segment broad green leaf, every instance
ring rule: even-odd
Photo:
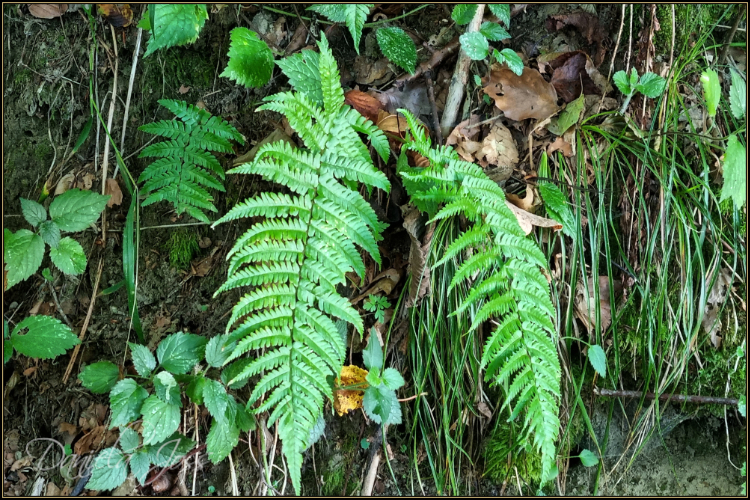
[[[123,379],[114,386],[110,394],[110,404],[111,416],[110,429],[120,426],[124,426],[137,419],[140,414],[143,401],[148,397],[147,391],[136,383],[133,379]]]
[[[724,157],[723,173],[724,181],[721,194],[720,202],[730,198],[733,200],[735,208],[739,209],[746,203],[746,178],[747,174],[746,167],[747,159],[745,146],[740,142],[735,133],[729,137]]]
[[[510,49],[506,48],[501,51],[494,50],[494,55],[499,63],[506,63],[511,71],[520,76],[523,72],[523,62],[516,52]]]
[[[456,22],[459,26],[469,24],[473,18],[476,12],[477,8],[477,4],[457,4],[454,8],[451,14],[452,19]]]
[[[197,363],[203,360],[207,338],[193,334],[183,333],[176,333],[169,336],[160,343],[157,349],[157,358],[162,367],[173,374],[181,374],[186,373]]]
[[[387,368],[383,371],[382,378],[386,386],[390,389],[395,391],[402,387],[405,383],[402,375],[396,369],[392,368]]]
[[[111,362],[107,361],[101,361],[86,366],[78,377],[81,381],[82,385],[94,393],[99,394],[110,392],[117,383],[119,376],[119,370],[118,366]]]
[[[662,95],[666,87],[666,80],[660,76],[650,72],[646,72],[640,79],[635,88],[637,91],[650,98],[657,98]]]
[[[34,201],[23,198],[20,198],[20,201],[23,215],[27,222],[34,227],[47,220],[47,213],[44,207],[40,204]]]
[[[196,40],[208,16],[205,4],[151,4],[149,8],[153,7],[153,12],[149,14],[153,16],[152,31],[158,34],[150,38],[144,57],[147,57],[157,50],[192,43]]]
[[[155,393],[159,399],[168,404],[172,404],[181,407],[181,395],[179,386],[173,375],[165,370],[157,374],[154,378],[154,387]]]
[[[703,89],[703,95],[706,102],[707,109],[709,116],[713,118],[716,114],[719,102],[720,102],[721,90],[719,79],[717,73],[713,70],[707,69],[702,72],[700,79]]]
[[[196,445],[194,441],[179,433],[175,432],[162,442],[149,446],[149,458],[152,463],[159,467],[170,467],[176,463]]]
[[[146,346],[133,343],[129,343],[129,345],[134,366],[139,375],[143,377],[149,377],[156,366],[156,360],[153,355]]]
[[[355,50],[359,55],[359,45],[363,28],[370,10],[375,4],[316,4],[307,9],[312,10],[326,17],[333,22],[341,23],[345,23],[353,38]]]
[[[486,37],[481,32],[469,32],[460,36],[459,40],[462,48],[472,60],[481,60],[488,56],[489,50],[489,44]]]
[[[254,418],[243,405],[241,405],[235,401],[234,397],[228,396],[229,402],[226,414],[228,422],[233,422],[239,428],[241,432],[247,432],[256,428],[256,424]]]
[[[8,362],[11,358],[13,353],[13,349],[12,342],[9,340],[4,340],[3,343],[3,350],[4,364]]]
[[[615,73],[613,77],[613,81],[622,94],[627,96],[631,94],[631,87],[628,79],[627,72],[620,70]]]
[[[138,433],[132,429],[127,427],[120,427],[119,445],[123,452],[130,454],[134,453],[140,444],[140,439]]]
[[[738,120],[743,118],[746,114],[746,100],[747,96],[746,83],[738,72],[731,70],[730,104],[732,115]]]
[[[598,345],[591,345],[588,349],[588,357],[589,361],[594,369],[598,372],[601,377],[606,377],[606,356],[604,350]]]
[[[384,386],[376,387],[370,387],[366,388],[363,400],[363,407],[367,414],[375,423],[383,425],[400,424],[402,416],[400,406],[395,391]]]
[[[498,24],[490,22],[484,22],[480,28],[480,32],[489,40],[494,42],[503,40],[511,37],[507,30]]]
[[[578,122],[585,105],[585,99],[583,93],[577,99],[569,103],[560,115],[557,122],[559,133],[556,135],[561,135]]]
[[[228,54],[229,59],[226,67],[220,76],[228,78],[248,88],[254,88],[261,87],[269,81],[273,72],[274,58],[273,53],[264,40],[259,39],[256,33],[244,27],[235,27],[230,34],[231,45]]]
[[[150,467],[151,464],[149,454],[147,450],[143,448],[141,448],[131,455],[129,459],[130,471],[136,478],[141,485],[145,484]]]
[[[57,247],[60,241],[61,235],[60,229],[54,221],[45,221],[40,223],[39,230],[39,234],[45,242],[53,249]]]
[[[235,390],[240,389],[248,383],[249,379],[245,378],[230,385],[228,382],[238,376],[253,360],[249,358],[242,358],[226,366],[221,374],[221,381],[231,389]]]
[[[238,444],[240,431],[233,423],[229,422],[222,423],[214,419],[210,430],[206,440],[207,448],[209,459],[214,464],[218,463],[227,457],[234,447]]]
[[[587,449],[584,449],[579,456],[583,465],[586,467],[591,467],[598,464],[599,460],[597,456],[591,451]]]
[[[80,343],[78,338],[67,325],[52,317],[43,315],[29,316],[16,325],[11,335],[11,341],[15,350],[24,355],[33,358],[50,359],[63,354],[69,349]],[[25,329],[29,330],[24,334],[20,333]]]
[[[127,476],[127,463],[126,458],[121,451],[114,447],[102,450],[94,461],[91,477],[86,485],[89,490],[111,490],[116,488],[124,482]]]
[[[21,229],[14,233],[7,229],[4,229],[4,261],[7,272],[7,286],[6,290],[18,283],[27,279],[38,270],[42,262],[44,254],[44,240],[39,236],[26,229]]]
[[[296,90],[303,93],[311,100],[318,105],[322,105],[323,101],[322,87],[319,69],[319,53],[309,50],[303,50],[286,58],[276,61],[276,63],[281,69],[284,74],[288,77],[290,85]]]
[[[413,41],[401,28],[395,27],[377,29],[376,36],[380,48],[382,52],[389,60],[409,73],[413,75],[417,59],[417,54],[415,45]]]
[[[224,345],[228,337],[226,334],[213,337],[207,344],[205,354],[206,362],[212,367],[221,368],[227,360],[228,360],[236,346],[236,342],[233,342],[225,346]]]
[[[631,89],[635,88],[638,82],[638,75],[636,70],[634,66],[632,69],[631,67],[631,72],[629,78],[629,84],[631,88]]]
[[[369,386],[380,386],[383,382],[380,375],[380,370],[376,367],[372,367],[366,375],[365,380]]]
[[[50,249],[50,257],[53,263],[59,269],[66,274],[76,275],[81,274],[85,271],[87,262],[85,254],[83,249],[77,241],[70,237],[65,237],[59,241],[58,246]]]
[[[191,381],[186,388],[186,393],[192,402],[198,405],[202,405],[204,401],[203,398],[203,392],[208,379],[202,376],[195,376]]]
[[[51,219],[56,223],[60,230],[72,232],[84,230],[97,220],[104,209],[111,195],[100,195],[91,191],[86,191],[75,188],[67,191],[53,200],[49,208],[49,214]]]
[[[203,391],[203,396],[204,404],[216,421],[218,421],[223,424],[227,423],[226,415],[226,411],[229,404],[229,397],[224,387],[220,382],[206,378]]]
[[[498,17],[500,21],[504,23],[508,29],[510,25],[510,4],[488,4],[488,8],[494,15]]]
[[[375,329],[373,327],[370,334],[370,339],[366,348],[362,351],[363,361],[368,370],[373,370],[373,368],[382,369],[383,365],[383,355],[381,346]]]
[[[170,436],[178,429],[180,422],[180,407],[175,404],[169,404],[164,402],[155,395],[150,395],[143,403],[141,410],[143,417],[143,440],[144,445],[160,443]]]

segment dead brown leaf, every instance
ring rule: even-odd
[[[133,13],[129,4],[97,4],[97,10],[110,24],[116,28],[121,28],[129,26],[132,22],[133,17]]]
[[[556,151],[560,150],[564,156],[569,157],[573,156],[573,149],[571,144],[565,140],[563,136],[558,136],[555,141],[550,144],[547,149],[547,155],[550,156]]]
[[[57,497],[61,495],[61,491],[59,487],[55,484],[53,482],[49,482],[47,485],[44,496],[53,497]]]
[[[593,333],[596,322],[596,313],[595,292],[594,288],[595,284],[594,277],[588,278],[588,287],[589,297],[586,297],[586,290],[580,280],[576,289],[576,295],[574,304],[576,317],[584,324],[590,335]],[[611,315],[610,292],[609,280],[607,276],[599,276],[597,281],[599,297],[599,308],[601,324],[601,331],[604,332],[611,323]],[[622,283],[619,281],[614,281],[614,287],[615,297],[618,297],[622,290]]]
[[[55,196],[62,194],[71,188],[75,180],[75,175],[72,173],[68,173],[60,179],[57,183],[54,193]]]
[[[91,190],[95,178],[95,174],[90,172],[86,172],[81,178],[80,182],[76,182],[73,187],[78,187],[83,190]]]
[[[206,237],[201,238],[198,243],[199,243],[199,247],[202,249],[205,249],[211,246],[212,242],[210,238],[206,236]]]
[[[389,295],[393,290],[395,286],[400,280],[400,272],[392,268],[382,272],[373,278],[369,287],[361,294],[350,301],[351,304],[356,304],[371,294],[383,293],[384,296]]]
[[[582,91],[584,95],[603,95],[608,86],[606,80],[598,71],[589,57],[582,51],[575,51],[562,54],[548,63],[553,72],[550,83],[555,89],[558,95],[567,103],[572,102],[580,96]]]
[[[185,85],[181,85],[178,90],[178,91],[180,94],[184,94],[188,93],[191,89],[191,87],[186,87]]]
[[[504,112],[506,117],[513,120],[519,121],[531,118],[542,120],[554,114],[558,109],[556,92],[553,86],[546,82],[539,72],[525,66],[522,75],[518,76],[509,69],[493,65],[490,75],[483,80],[485,93],[494,100],[497,107]]]
[[[719,334],[722,327],[722,322],[718,315],[720,309],[727,297],[733,282],[733,275],[731,269],[726,268],[721,270],[708,295],[703,317],[701,320],[702,327],[709,335],[712,345],[717,349],[721,346],[722,338]],[[710,279],[707,279],[706,286],[710,285]]]
[[[535,213],[535,207],[539,204],[536,196],[534,190],[529,187],[527,187],[526,193],[524,198],[520,198],[520,197],[512,193],[506,194],[506,199],[511,203],[521,209],[531,213]]]
[[[603,61],[606,48],[606,43],[607,39],[605,30],[601,25],[597,16],[593,14],[585,12],[572,12],[574,13],[551,16],[546,20],[546,29],[551,32],[558,31],[567,26],[573,26],[586,38],[588,43],[596,45],[596,53],[594,59],[597,68]]]
[[[506,204],[516,217],[521,227],[524,231],[526,235],[530,234],[533,230],[533,226],[542,227],[550,227],[556,231],[562,229],[562,224],[556,221],[539,216],[526,211],[518,207],[506,199]]]
[[[23,375],[26,377],[28,377],[32,375],[38,370],[38,366],[33,366],[28,368],[23,371]]]
[[[106,182],[105,194],[111,195],[111,198],[107,201],[107,206],[111,208],[115,205],[119,206],[122,202],[123,198],[123,194],[116,179],[108,178]]]
[[[485,170],[488,176],[497,183],[505,182],[511,175],[519,160],[517,147],[509,129],[504,126],[498,119],[493,124],[488,134],[484,139],[482,143],[482,147],[477,157],[478,162]]]
[[[28,4],[30,14],[36,18],[49,19],[53,19],[62,16],[68,9],[68,4]]]
[[[430,293],[430,267],[426,265],[435,224],[425,227],[425,220],[418,209],[412,208],[404,217],[403,225],[411,241],[408,270],[411,277],[409,292],[405,307],[412,307],[418,304],[422,297]]]
[[[378,118],[378,114],[383,108],[383,107],[379,100],[368,94],[357,89],[353,89],[344,94],[345,100],[345,104],[349,105],[356,110],[363,116],[371,121],[376,122]]]
[[[364,394],[364,390],[335,390],[334,407],[339,416],[362,407],[362,403]],[[353,365],[349,365],[342,367],[339,377],[335,381],[335,386],[349,386],[357,384],[364,384],[363,389],[367,386],[365,379],[368,374],[368,371]]]
[[[360,54],[355,60],[352,70],[356,75],[355,81],[361,85],[370,85],[377,86],[386,83],[393,75],[389,67],[389,63],[388,59],[384,57],[374,62],[370,59]]]
[[[476,160],[476,154],[482,146],[482,143],[477,140],[480,132],[480,127],[476,126],[481,120],[479,115],[473,114],[470,118],[459,123],[451,132],[446,140],[446,145],[453,146],[456,151],[463,160],[474,163]]]

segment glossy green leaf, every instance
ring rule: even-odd
[[[159,35],[150,37],[144,57],[148,57],[156,50],[193,43],[197,38],[208,16],[205,4],[151,4],[149,8],[150,24],[153,32]]]
[[[746,114],[746,103],[747,95],[746,82],[737,71],[731,70],[730,104],[732,115],[738,120],[743,118]]]
[[[248,88],[258,88],[266,84],[271,79],[274,63],[273,53],[264,40],[259,39],[256,33],[244,27],[235,27],[230,34],[230,48],[228,54],[229,59],[226,67],[220,76],[228,78]]]
[[[179,332],[171,335],[164,339],[159,345],[156,352],[158,361],[164,369],[174,374],[183,374],[188,372],[194,365],[202,360],[204,356],[207,339],[197,335]]]
[[[589,361],[594,369],[598,372],[601,377],[606,377],[606,356],[604,350],[598,345],[591,345],[588,349],[588,357]]]
[[[77,241],[70,237],[65,237],[59,241],[58,246],[50,249],[50,257],[53,263],[59,269],[66,274],[73,275],[77,275],[81,274],[85,271],[87,263],[85,254],[83,248]]]
[[[583,465],[586,467],[591,467],[597,465],[599,461],[598,457],[591,451],[587,449],[584,449],[579,456]]]
[[[382,369],[384,360],[383,359],[383,355],[382,348],[375,329],[373,327],[370,334],[370,339],[366,348],[362,351],[363,361],[368,370],[372,370],[375,368]]]
[[[477,4],[457,4],[453,9],[451,16],[454,21],[460,26],[465,25],[470,23],[474,16],[476,12],[477,8]]]
[[[472,60],[481,60],[488,56],[489,50],[489,44],[487,39],[481,32],[469,32],[460,36],[459,40],[462,48]]]
[[[156,366],[156,359],[146,346],[133,343],[129,343],[129,345],[134,366],[139,375],[143,377],[149,377]]]
[[[484,35],[488,40],[495,42],[510,38],[511,36],[505,28],[496,23],[488,22],[484,22],[480,28],[480,33]]]
[[[236,342],[233,342],[225,346],[224,345],[228,337],[227,335],[218,335],[209,340],[206,346],[205,354],[206,362],[211,366],[217,368],[222,367],[229,358],[236,346]]]
[[[143,441],[144,445],[160,443],[169,437],[178,429],[181,417],[180,406],[173,404],[166,403],[156,396],[151,394],[143,403],[141,410],[143,417]]]
[[[139,446],[140,442],[139,434],[131,428],[127,427],[120,427],[119,445],[123,452],[130,454],[134,453]]]
[[[630,94],[632,89],[629,82],[627,72],[620,70],[615,73],[613,77],[613,81],[622,94],[626,96]]]
[[[666,80],[660,76],[650,72],[643,75],[635,86],[635,90],[650,98],[657,98],[664,93],[666,86]]]
[[[118,448],[108,448],[101,451],[94,461],[91,477],[85,487],[91,490],[111,490],[116,488],[124,482],[127,476],[127,462],[126,458]]]
[[[153,380],[155,393],[159,399],[165,403],[175,405],[181,408],[181,394],[179,385],[172,374],[163,370],[155,376]]]
[[[54,221],[45,221],[40,223],[39,228],[39,234],[45,242],[53,249],[57,248],[60,242],[61,237],[61,233],[59,228]]]
[[[86,366],[79,375],[82,385],[94,393],[99,394],[110,392],[117,383],[119,378],[119,370],[118,366],[111,362],[107,361],[101,361]]]
[[[80,343],[78,336],[74,334],[68,326],[55,318],[43,315],[29,316],[16,325],[11,335],[11,341],[15,350],[24,355],[33,358],[50,359],[63,354],[69,349]]]
[[[413,75],[417,59],[417,54],[416,47],[413,41],[401,28],[395,27],[377,29],[376,36],[380,48],[382,52],[389,60],[409,73]]]
[[[148,397],[147,391],[136,383],[133,379],[123,379],[114,386],[110,394],[110,406],[111,414],[110,429],[120,426],[125,426],[137,419],[140,414],[143,401]]]
[[[49,213],[50,217],[62,231],[67,231],[71,232],[80,231],[87,229],[89,225],[97,221],[101,213],[104,209],[111,195],[100,195],[94,192],[82,190],[76,188],[69,190],[55,198],[52,202],[49,208]]]
[[[25,219],[34,227],[38,226],[43,221],[47,220],[47,213],[44,207],[40,204],[34,201],[23,198],[20,198],[22,213]]]
[[[700,79],[703,89],[703,95],[706,102],[707,109],[709,116],[713,118],[716,114],[721,95],[721,88],[718,74],[713,70],[707,69],[702,72]]]
[[[496,15],[500,21],[504,23],[507,28],[509,28],[511,16],[510,15],[510,4],[487,4],[488,7],[492,14]]]
[[[510,49],[506,48],[501,51],[494,50],[494,55],[497,61],[502,64],[503,63],[507,64],[508,66],[515,74],[520,76],[523,72],[523,61],[518,54],[514,51]]]
[[[7,271],[7,290],[16,284],[27,279],[38,270],[42,262],[44,254],[44,240],[39,236],[26,229],[21,229],[14,233],[7,229],[4,229],[4,256],[5,268]]]

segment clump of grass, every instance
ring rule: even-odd
[[[194,257],[199,251],[198,236],[194,231],[183,229],[177,229],[171,234],[170,238],[165,245],[165,250],[168,252],[170,265],[175,269],[186,270]]]
[[[485,463],[484,475],[496,483],[508,482],[516,485],[515,473],[517,469],[520,480],[530,485],[532,492],[541,479],[542,465],[540,454],[531,449],[527,450],[519,438],[518,434],[514,433],[513,426],[502,419],[498,419],[492,432],[485,442],[483,452]]]

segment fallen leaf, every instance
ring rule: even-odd
[[[588,291],[590,296],[586,297],[585,288],[580,280],[576,289],[576,295],[574,304],[575,308],[574,312],[577,318],[584,324],[590,335],[594,330],[596,322],[596,305],[594,296],[595,290],[594,291],[595,282],[593,276],[588,279]],[[604,332],[611,323],[611,315],[610,292],[609,280],[607,276],[599,276],[597,281],[599,290],[599,306],[601,325],[601,331]],[[622,283],[615,280],[614,285],[615,298],[619,295],[622,290]]]
[[[517,147],[509,129],[497,120],[493,124],[487,136],[483,139],[482,146],[477,157],[478,162],[482,166],[489,177],[497,183],[501,183],[507,180],[511,176],[513,171],[519,160]]]
[[[68,9],[68,4],[28,4],[29,12],[31,15],[37,18],[48,19],[53,19],[62,16]]]
[[[75,175],[72,173],[68,173],[59,180],[56,186],[54,193],[55,196],[62,194],[71,188],[75,180]]]
[[[17,471],[24,468],[32,466],[33,457],[29,456],[25,456],[20,459],[16,460],[12,465],[10,469],[12,471]]]
[[[73,424],[65,422],[61,422],[58,426],[58,429],[60,433],[67,433],[71,435],[76,435],[78,431],[78,427]]]
[[[562,54],[548,64],[553,70],[550,83],[555,89],[558,95],[567,103],[574,101],[582,94],[587,95],[603,95],[607,87],[606,81],[596,69],[588,56],[583,51],[575,51]],[[600,86],[595,82],[592,75],[600,79]]]
[[[123,195],[118,183],[116,179],[110,178],[106,180],[105,194],[111,195],[111,198],[107,201],[107,206],[111,208],[115,205],[121,205],[123,199]]]
[[[362,402],[364,394],[364,390],[335,390],[334,408],[339,416],[362,407]],[[365,383],[363,389],[367,388],[365,381],[368,371],[353,365],[341,367],[340,377],[335,380],[335,386],[350,386],[356,384]]]
[[[425,218],[418,209],[413,208],[405,214],[403,226],[410,238],[411,242],[409,257],[408,272],[411,277],[408,297],[405,306],[412,307],[418,304],[421,298],[430,293],[430,280],[431,274],[427,261],[433,233],[435,228],[435,223],[425,227]]]
[[[547,149],[547,155],[550,156],[556,151],[560,150],[564,156],[569,157],[573,156],[573,152],[572,145],[565,140],[562,136],[558,136],[555,141],[550,144]]]
[[[506,204],[517,218],[519,224],[524,231],[526,235],[530,234],[533,230],[533,226],[542,227],[549,227],[555,230],[561,230],[563,226],[559,222],[530,213],[518,207],[506,200]]]
[[[388,112],[381,110],[378,115],[376,123],[377,127],[381,129],[382,131],[401,136],[409,129],[407,121],[405,117],[394,114],[389,114]]]
[[[114,28],[123,28],[128,26],[132,23],[133,13],[129,4],[97,4],[97,10]]]
[[[57,497],[61,495],[61,491],[59,487],[55,484],[53,482],[49,482],[47,485],[44,496],[53,497]]]
[[[208,237],[204,237],[199,240],[199,246],[201,249],[205,249],[211,246],[212,242],[210,238]]]
[[[446,145],[453,146],[456,151],[462,159],[468,162],[476,162],[476,152],[479,151],[483,144],[477,140],[480,132],[480,127],[476,126],[481,120],[480,115],[472,114],[470,118],[459,123],[451,132],[446,140]]]
[[[287,19],[283,16],[279,16],[274,23],[272,28],[269,33],[266,34],[266,37],[271,44],[278,47],[281,42],[286,38],[287,32],[284,28]]]
[[[392,114],[396,114],[397,110],[403,108],[408,110],[416,116],[425,115],[431,115],[432,111],[427,89],[426,85],[422,79],[418,81],[405,82],[402,89],[394,85],[388,90],[384,92],[373,90],[367,91],[380,101],[386,111]]]
[[[356,110],[363,116],[371,121],[376,122],[378,118],[378,113],[383,110],[383,106],[379,100],[368,94],[357,89],[353,89],[344,94],[345,100],[345,104],[349,105]]]
[[[167,471],[162,474],[161,471],[157,472],[156,470],[153,470],[150,477],[147,481],[151,486],[154,493],[160,493],[165,491],[172,486],[173,478],[171,473]]]
[[[235,166],[252,161],[260,148],[266,144],[282,141],[286,142],[291,145],[296,147],[289,134],[282,130],[276,129],[254,146],[251,150],[237,158],[233,162],[233,166]]]
[[[180,94],[184,94],[188,93],[191,89],[191,87],[186,87],[185,85],[181,85],[178,90],[178,91]]]
[[[389,67],[389,60],[384,57],[374,62],[365,56],[361,55],[356,57],[353,66],[353,71],[356,75],[355,81],[361,85],[370,85],[377,86],[385,83],[394,75]]]
[[[23,375],[26,377],[28,377],[32,375],[38,370],[38,366],[32,366],[23,371]]]
[[[584,111],[581,120],[585,120],[588,118],[601,112],[611,110],[616,108],[618,103],[616,99],[608,97],[602,98],[598,95],[589,95],[585,96],[584,105]]]
[[[386,296],[390,294],[400,279],[400,273],[395,269],[391,268],[382,272],[373,278],[369,287],[365,291],[365,292],[355,298],[350,300],[350,304],[356,304],[368,296],[373,294],[382,293]]]
[[[485,85],[483,89],[486,94],[495,101],[495,105],[504,112],[506,117],[512,120],[520,121],[530,118],[542,120],[554,114],[558,109],[556,92],[553,86],[546,82],[539,72],[525,66],[520,77],[509,69],[493,65],[490,75],[482,80]]]
[[[488,419],[492,419],[492,412],[487,404],[483,401],[482,401],[477,404],[477,409],[482,415]]]
[[[539,203],[535,203],[536,197],[533,189],[527,188],[525,197],[521,198],[515,194],[511,193],[506,194],[506,199],[511,203],[521,209],[531,213],[535,212],[535,206]]]
[[[574,13],[551,16],[546,21],[546,27],[549,32],[558,31],[569,25],[575,27],[587,40],[588,44],[595,44],[597,48],[594,60],[596,67],[600,66],[603,61],[606,48],[605,43],[607,39],[605,30],[601,25],[597,16],[593,14],[585,12],[572,12]]]
[[[703,328],[709,335],[712,344],[717,350],[721,345],[722,338],[719,334],[722,327],[722,322],[718,315],[721,305],[725,301],[733,282],[733,277],[731,269],[726,268],[721,270],[707,298],[706,306],[704,312],[701,322]],[[706,286],[710,285],[710,279],[707,279]]]

